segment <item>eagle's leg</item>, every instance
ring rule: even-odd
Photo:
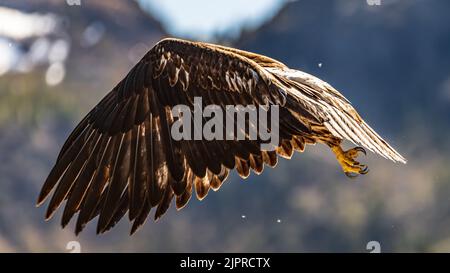
[[[345,174],[349,177],[353,178],[361,174],[365,175],[369,171],[367,166],[359,163],[356,159],[360,153],[366,154],[365,149],[361,147],[357,147],[350,149],[346,151],[343,151],[340,145],[336,145],[331,147],[331,148],[335,155]]]

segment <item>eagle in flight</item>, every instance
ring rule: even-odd
[[[304,151],[306,144],[322,143],[331,148],[345,174],[352,177],[369,172],[367,166],[355,161],[359,153],[366,153],[364,148],[358,147],[345,151],[340,147],[344,139],[350,141],[395,162],[407,163],[405,159],[375,132],[361,117],[342,94],[327,83],[309,74],[293,69],[274,59],[253,53],[219,45],[170,38],[159,41],[106,96],[87,114],[70,135],[61,149],[55,164],[44,184],[37,201],[41,205],[54,189],[45,217],[50,219],[61,203],[66,201],[62,217],[62,227],[66,226],[74,215],[78,212],[75,233],[81,232],[87,223],[98,215],[97,233],[102,233],[110,229],[128,212],[128,219],[133,222],[131,235],[144,223],[151,210],[155,207],[154,220],[159,219],[167,210],[174,198],[178,210],[186,206],[194,191],[199,200],[203,199],[210,189],[218,190],[233,168],[243,178],[248,178],[251,169],[256,175],[261,173],[265,165],[275,168],[278,156],[290,158],[294,151]],[[228,105],[279,106],[279,141],[275,149],[262,149],[259,140],[174,140],[169,133],[175,119],[170,107],[181,104],[193,107],[193,97],[201,97],[204,103],[217,105],[223,109]]]

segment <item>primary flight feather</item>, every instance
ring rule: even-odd
[[[46,219],[50,218],[59,206],[66,200],[61,226],[66,226],[72,217],[78,213],[75,233],[79,234],[89,221],[98,216],[97,234],[111,229],[128,211],[128,217],[133,223],[131,234],[144,223],[151,210],[155,210],[155,221],[165,213],[174,199],[178,210],[186,205],[194,191],[198,199],[203,199],[210,189],[217,190],[234,168],[242,178],[248,177],[251,169],[258,174],[262,172],[265,164],[273,168],[277,163],[277,155],[290,159],[294,151],[303,151],[306,144],[323,143],[331,148],[345,173],[350,176],[367,173],[368,168],[355,160],[359,152],[366,152],[360,146],[343,152],[340,145],[345,139],[362,146],[392,161],[406,163],[405,159],[365,123],[346,98],[326,82],[306,73],[289,68],[280,62],[261,55],[232,48],[211,44],[170,38],[159,41],[134,67],[122,81],[97,104],[78,125],[63,145],[55,164],[43,186],[37,202],[40,206],[53,190],[46,214]],[[204,103],[217,105],[223,109],[228,105],[261,106],[276,105],[280,107],[278,131],[280,138],[275,150],[262,150],[259,140],[184,140],[176,141],[171,137],[170,130],[175,118],[170,110],[173,106],[181,104],[193,107],[193,97],[201,97]]]

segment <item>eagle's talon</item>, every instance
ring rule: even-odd
[[[345,156],[353,160],[354,159],[357,157],[358,157],[359,153],[361,153],[365,155],[367,155],[367,153],[365,149],[361,147],[357,147],[350,149],[344,152],[343,152]]]
[[[365,149],[361,147],[357,147],[350,149],[346,151],[343,151],[340,146],[336,146],[331,148],[335,154],[337,159],[341,166],[344,172],[347,177],[354,178],[361,174],[363,175],[368,173],[369,170],[367,165],[361,164],[354,159],[361,153],[366,155]]]
[[[353,148],[353,149],[362,153],[365,155],[367,155],[367,154],[366,150],[362,147],[358,147],[360,146]]]
[[[359,173],[365,175],[363,174],[367,174],[369,171],[369,169],[367,165],[360,165],[361,169],[362,168]]]

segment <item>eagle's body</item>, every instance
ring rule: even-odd
[[[258,174],[262,172],[264,164],[274,167],[277,162],[277,154],[290,159],[294,150],[303,151],[306,144],[324,143],[334,151],[340,164],[347,174],[367,173],[367,168],[354,160],[358,151],[365,151],[359,147],[345,152],[339,147],[344,138],[394,161],[405,162],[404,158],[393,149],[366,124],[345,97],[324,81],[303,72],[291,69],[276,60],[257,54],[221,46],[175,39],[164,39],[155,45],[114,89],[85,117],[71,134],[62,148],[55,165],[45,182],[37,203],[42,203],[56,185],[46,216],[49,219],[63,201],[67,200],[61,224],[66,225],[75,213],[79,212],[76,228],[77,234],[93,218],[99,215],[97,232],[102,233],[116,224],[129,211],[129,220],[134,221],[132,233],[145,221],[152,207],[156,209],[155,220],[165,213],[174,197],[178,210],[186,205],[195,189],[198,199],[204,198],[210,188],[217,190],[228,175],[229,171],[235,168],[241,177],[247,178],[251,169]],[[190,140],[174,141],[170,135],[170,127],[174,120],[170,108],[179,104],[192,105],[194,96],[202,97],[204,104],[215,104],[223,108],[227,105],[280,105],[279,123],[280,141],[275,151],[261,150],[258,142],[251,140]]]

